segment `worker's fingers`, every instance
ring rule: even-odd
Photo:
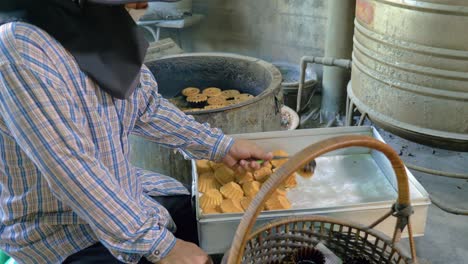
[[[269,152],[264,152],[262,149],[258,148],[254,148],[252,149],[251,150],[251,156],[256,159],[261,160],[268,161],[272,159],[273,157],[273,153]]]

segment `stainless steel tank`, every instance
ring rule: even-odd
[[[257,97],[240,104],[214,110],[206,110],[189,113],[198,121],[222,129],[224,133],[229,134],[246,133],[281,130],[281,116],[280,109],[282,100],[281,85],[282,76],[279,70],[271,64],[259,59],[238,55],[223,53],[192,53],[165,57],[148,63],[148,67],[153,73],[158,83],[160,94],[167,98],[171,98],[180,94],[181,89],[191,86],[204,88],[208,87],[219,87],[225,89],[237,89],[244,93],[249,93]],[[139,167],[171,176],[187,184],[191,184],[191,177],[190,162],[183,159],[182,155],[143,138],[131,136],[130,141],[131,153],[130,157],[133,164]]]
[[[468,150],[468,0],[422,0],[418,1],[386,0],[358,0],[356,10],[352,80],[348,90],[349,97],[361,112],[366,112],[372,120],[394,133],[418,142],[441,147]]]

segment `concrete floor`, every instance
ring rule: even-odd
[[[447,213],[443,211],[434,205],[430,205],[428,215],[425,236],[416,238],[417,255],[433,264],[463,264],[468,263],[468,216],[459,216]],[[383,136],[385,141],[393,147],[397,152],[401,153],[401,157],[405,162],[428,168],[445,171],[463,173],[468,174],[468,153],[464,153],[439,149],[420,145],[406,140],[379,129],[379,133]],[[413,170],[413,174],[429,193],[448,204],[457,208],[468,210],[468,180],[453,179],[424,174]]]

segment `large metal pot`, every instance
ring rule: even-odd
[[[468,36],[467,32],[468,18],[468,1],[456,0],[407,1],[393,0],[358,0],[356,10],[352,81],[347,93],[361,112],[366,112],[371,119],[392,132],[415,141],[446,148],[468,150]]]
[[[171,98],[180,94],[181,90],[187,87],[192,86],[204,88],[212,86],[227,89],[237,89],[242,92],[252,94],[256,97],[241,104],[214,110],[207,110],[189,113],[199,122],[208,123],[212,126],[220,128],[227,134],[269,131],[281,130],[281,82],[282,78],[280,72],[271,64],[259,59],[238,55],[222,53],[195,53],[170,56],[146,64],[154,74],[158,82],[160,93],[166,98]],[[190,163],[183,159],[182,155],[141,138],[133,136],[130,139],[132,163],[139,167],[169,175],[187,184],[191,183]]]

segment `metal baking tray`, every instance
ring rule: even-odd
[[[286,210],[262,212],[258,218],[256,225],[261,225],[274,219],[291,216],[316,215],[324,215],[348,220],[365,225],[373,222],[388,211],[397,198],[396,179],[390,163],[382,153],[367,148],[353,147],[332,152],[316,159],[317,166],[314,176],[308,180],[297,176],[298,186],[287,193],[293,208]],[[311,144],[330,137],[355,134],[362,135],[368,135],[382,141],[384,140],[373,127],[345,127],[341,128],[332,128],[269,132],[233,135],[233,137],[251,140],[268,151],[279,149],[284,149],[291,155]],[[195,202],[200,245],[208,254],[217,254],[226,252],[229,248],[241,218],[243,214],[223,214],[205,215],[201,214],[199,206],[199,197],[195,161],[192,161],[193,194]],[[407,169],[410,185],[411,201],[414,208],[414,214],[412,218],[414,236],[420,236],[424,235],[428,207],[430,204],[429,195],[422,186]],[[395,218],[391,217],[375,228],[391,237],[395,226]]]

